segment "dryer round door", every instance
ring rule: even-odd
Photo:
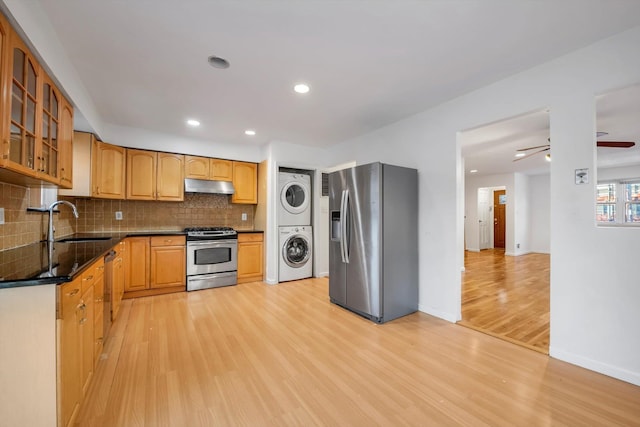
[[[304,266],[309,259],[311,251],[310,242],[304,236],[297,234],[298,235],[293,235],[286,240],[283,246],[283,258],[286,264],[291,267],[296,268]]]
[[[307,208],[309,204],[310,194],[309,189],[305,184],[294,181],[284,185],[281,191],[281,204],[287,211],[293,214],[298,214],[304,212]]]

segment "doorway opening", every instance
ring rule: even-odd
[[[478,236],[479,250],[498,248],[505,249],[506,229],[506,202],[507,198],[505,185],[496,187],[482,187],[477,190],[478,197],[477,202],[478,228]]]
[[[460,324],[544,353],[548,353],[550,324],[550,224],[550,173],[549,162],[545,155],[550,152],[548,111],[542,110],[536,112],[494,123],[460,133],[461,149],[465,171],[464,187],[465,243],[461,298],[461,317]]]

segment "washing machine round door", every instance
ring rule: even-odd
[[[310,199],[309,189],[305,184],[293,181],[283,186],[281,193],[281,204],[287,211],[293,214],[298,214],[306,210],[309,204],[309,197]]]
[[[287,239],[283,247],[283,258],[287,265],[294,268],[298,268],[304,266],[310,257],[310,245],[307,239],[300,235],[293,235]]]

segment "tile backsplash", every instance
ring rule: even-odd
[[[25,187],[0,182],[0,207],[4,208],[5,223],[0,225],[0,250],[8,249],[37,242],[46,238],[48,223],[48,214],[44,212],[28,212],[30,189]],[[54,214],[54,225],[57,237],[74,233],[75,219],[70,208],[62,206],[59,213]]]
[[[58,197],[76,204],[80,216],[76,220],[67,206],[59,206],[59,213],[54,214],[55,237],[67,236],[74,233],[181,230],[190,226],[228,226],[240,230],[252,230],[254,226],[255,205],[235,205],[230,202],[230,196],[214,194],[194,194],[188,193],[183,202],[168,202],[92,199],[68,197]],[[47,212],[28,212],[31,189],[11,184],[0,183],[0,205],[5,211],[5,223],[0,225],[0,250],[8,249],[34,243],[46,238],[48,219]],[[122,211],[122,220],[115,220],[115,214]],[[246,214],[246,220],[242,222],[242,214]]]
[[[78,199],[71,197],[64,197],[77,206],[80,217],[77,221],[76,233],[97,232],[111,232],[181,230],[186,227],[195,226],[228,226],[240,230],[252,230],[254,226],[254,215],[255,207],[251,205],[237,205],[230,203],[230,196],[215,194],[197,194],[187,193],[183,202],[169,202],[93,199]],[[122,220],[115,220],[116,212],[122,212]],[[243,212],[247,217],[246,221],[242,221]]]

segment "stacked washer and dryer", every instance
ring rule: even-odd
[[[279,282],[303,279],[312,276],[313,272],[311,211],[312,207],[311,176],[307,174],[293,171],[286,171],[280,170],[278,179],[279,187],[278,217],[280,258],[279,263]]]

